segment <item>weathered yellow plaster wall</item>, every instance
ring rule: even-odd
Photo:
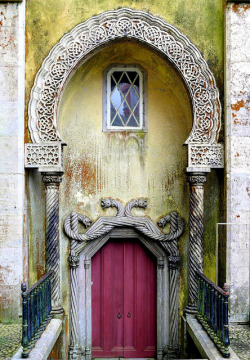
[[[64,140],[68,145],[64,154],[65,173],[63,182],[61,186],[61,219],[65,218],[71,210],[88,215],[93,220],[109,212],[101,210],[100,201],[101,197],[110,197],[121,200],[125,204],[133,198],[144,197],[149,198],[149,205],[147,211],[140,211],[141,215],[146,214],[154,220],[175,209],[188,222],[188,187],[185,176],[186,160],[186,149],[182,145],[190,132],[192,124],[192,109],[188,93],[181,79],[174,69],[163,59],[151,51],[135,43],[124,42],[110,46],[98,53],[79,68],[66,87],[60,104],[59,126],[60,132]],[[103,112],[102,107],[103,81],[103,70],[113,63],[139,64],[146,70],[148,86],[147,103],[148,133],[127,132],[109,133],[102,131]],[[63,235],[62,248],[63,264],[67,259],[68,239]],[[68,298],[68,287],[64,285],[63,290],[65,304]],[[187,239],[184,235],[180,246],[186,249]],[[67,267],[63,267],[63,275],[68,278]],[[183,258],[185,273],[187,269],[186,257]],[[116,211],[110,210],[110,214]]]
[[[100,210],[100,198],[112,196],[125,202],[135,197],[144,196],[149,198],[149,208],[145,213],[154,219],[172,210],[177,210],[186,220],[186,231],[180,242],[180,248],[183,258],[181,279],[180,310],[187,304],[187,234],[189,203],[188,187],[185,175],[186,161],[186,148],[181,146],[189,134],[191,123],[191,106],[184,86],[174,70],[158,56],[140,46],[140,52],[135,50],[136,44],[118,44],[96,55],[79,69],[70,81],[64,92],[60,108],[59,125],[61,133],[68,145],[65,151],[65,166],[66,174],[63,181],[61,199],[62,206],[61,222],[71,210],[86,213],[93,219],[105,213]],[[88,1],[76,0],[27,0],[26,87],[26,107],[28,103],[35,76],[46,56],[61,37],[75,26],[92,16],[108,10],[124,7],[148,11],[180,29],[201,52],[215,76],[222,97],[223,94],[223,0],[154,0],[123,1],[105,0]],[[139,62],[148,72],[149,99],[148,106],[149,127],[147,134],[102,134],[102,123],[102,70],[112,62],[123,62],[126,56],[126,62]],[[38,188],[44,198],[41,182],[30,173],[27,183],[31,184],[28,196],[30,203],[30,274],[32,281],[41,275],[43,269],[44,253],[40,257],[39,250],[44,251],[44,220],[42,216],[44,209],[44,199],[40,200],[36,194]],[[205,274],[215,281],[215,226],[219,219],[219,207],[221,182],[216,171],[212,171],[205,187]],[[62,268],[64,307],[68,308],[68,297],[67,293],[68,271],[66,266]],[[67,263],[68,240],[62,235],[61,248],[63,263]],[[29,134],[26,126],[26,138],[29,142]]]

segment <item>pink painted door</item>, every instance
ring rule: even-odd
[[[156,351],[156,268],[154,259],[147,252],[136,240],[124,241],[115,240],[107,243],[92,259],[92,357],[113,357],[138,358],[155,357]]]

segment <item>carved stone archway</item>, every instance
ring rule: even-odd
[[[29,128],[32,141],[36,143],[58,142],[62,141],[58,128],[57,113],[60,96],[69,78],[89,54],[95,50],[115,40],[126,39],[134,39],[146,44],[163,54],[177,68],[189,91],[193,107],[193,127],[186,143],[213,144],[217,143],[220,126],[220,118],[221,110],[218,90],[216,86],[214,77],[198,50],[188,39],[175,28],[161,19],[144,12],[125,8],[114,11],[108,11],[92,18],[77,26],[70,32],[63,36],[59,43],[55,45],[43,63],[36,77],[32,91],[29,106]]]
[[[188,138],[185,143],[188,147],[188,180],[190,184],[190,238],[189,286],[189,306],[195,308],[196,298],[196,288],[195,274],[196,270],[203,271],[203,195],[207,172],[214,168],[223,167],[223,145],[217,143],[220,127],[221,106],[219,100],[219,94],[214,77],[198,49],[182,34],[173,26],[161,19],[145,12],[124,8],[114,11],[108,11],[92,18],[77,26],[65,35],[61,39],[53,48],[43,63],[36,77],[31,93],[29,108],[29,130],[33,144],[26,144],[25,162],[26,168],[38,168],[43,173],[43,177],[46,188],[46,232],[47,270],[53,269],[55,275],[52,279],[53,297],[53,308],[58,312],[62,311],[60,295],[60,288],[59,267],[60,263],[59,244],[59,186],[63,172],[62,154],[64,143],[59,133],[58,126],[58,107],[63,90],[70,78],[81,64],[105,46],[115,41],[124,40],[133,40],[138,41],[159,52],[176,68],[186,85],[192,102],[193,116],[193,126]]]

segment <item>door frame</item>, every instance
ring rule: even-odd
[[[78,297],[79,301],[79,344],[81,351],[81,359],[91,360],[92,356],[92,316],[91,293],[91,260],[93,255],[110,239],[138,239],[149,251],[157,260],[157,282],[156,320],[157,324],[157,334],[156,355],[157,359],[162,359],[164,347],[168,346],[169,340],[169,270],[167,254],[166,253],[159,243],[151,241],[144,236],[140,235],[134,230],[130,228],[114,228],[110,233],[98,239],[87,243],[80,254],[78,283],[79,287]]]

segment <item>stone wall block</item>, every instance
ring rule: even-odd
[[[23,249],[19,247],[4,247],[6,248],[1,248],[1,254],[2,252],[1,258],[2,258],[0,266],[0,286],[5,285],[19,285],[19,288],[22,281],[22,265]]]
[[[17,4],[18,3],[9,4],[11,3],[5,4],[0,4],[0,22],[1,26],[6,27],[20,28],[24,28],[25,26],[25,10],[24,12],[25,6],[25,1],[22,1],[24,2]],[[18,10],[21,9],[21,11]]]
[[[5,67],[0,66],[0,81],[1,85],[0,90],[0,98],[2,102],[14,102],[18,101],[18,67]]]
[[[0,43],[1,63],[1,67],[4,66],[21,66],[23,62],[22,60],[24,56],[25,52],[25,48],[24,47],[20,45],[20,41],[19,39],[22,35],[19,28],[1,26],[0,29]]]
[[[234,209],[234,211],[239,211],[239,216],[242,211],[246,210],[247,211],[249,210],[250,200],[250,174],[246,177],[245,174],[235,174],[231,176],[232,182],[232,187],[231,192],[232,190],[231,196],[232,206]]]
[[[231,160],[232,172],[242,172],[250,175],[250,137],[233,137],[231,141],[232,147]]]
[[[21,323],[21,318],[18,316],[22,314],[21,313],[19,309],[21,306],[21,296],[19,296],[20,292],[20,284],[18,285],[4,285],[0,287],[0,322],[17,322],[17,318]],[[17,305],[18,302],[18,307]]]
[[[7,174],[9,173],[1,174],[0,172],[0,212],[4,212],[8,213],[12,212],[23,211],[23,197],[24,177],[22,174]]]
[[[2,247],[6,247],[6,243],[11,247],[20,247],[20,244],[22,244],[23,234],[23,216],[22,212],[14,212],[10,213],[2,212],[0,214],[0,252],[2,252]]]
[[[22,157],[23,151],[23,143],[21,143],[20,138],[17,136],[9,136],[1,137],[0,135],[0,140],[1,148],[3,149],[0,153],[0,163],[1,165],[0,174],[4,172],[4,173],[8,173],[13,174],[17,173],[21,174],[23,172],[24,162],[24,158],[22,161],[23,155]],[[19,157],[20,161],[16,161]]]
[[[234,208],[231,212],[231,221],[232,223],[236,223],[249,224],[250,214],[250,209],[246,210],[244,210],[244,212],[235,211]]]
[[[0,142],[2,147],[2,141],[6,141],[2,138],[4,137],[17,136],[22,137],[24,129],[23,128],[23,124],[17,121],[21,117],[22,109],[20,107],[18,102],[8,102],[8,103],[0,101],[0,106],[1,110],[0,115]],[[20,153],[19,156],[21,155]]]

